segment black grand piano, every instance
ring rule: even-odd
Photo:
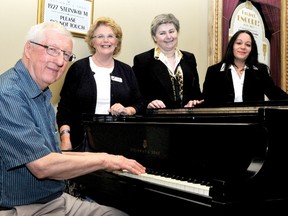
[[[234,105],[222,107],[202,107],[196,108],[151,110],[144,115],[131,117],[127,116],[104,116],[87,114],[83,115],[83,122],[91,151],[105,152],[124,155],[137,160],[147,167],[147,173],[143,175],[134,175],[124,171],[111,173],[103,171],[96,172],[74,179],[84,187],[82,193],[101,203],[114,206],[127,212],[132,216],[153,215],[220,215],[259,215],[263,214],[282,215],[288,212],[288,188],[287,184],[288,162],[288,141],[286,137],[288,130],[288,108],[286,104],[265,103],[257,106]]]

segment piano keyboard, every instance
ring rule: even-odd
[[[114,171],[114,173],[120,176],[124,176],[130,178],[136,179],[161,186],[189,193],[192,193],[204,196],[209,196],[209,194],[210,186],[203,185],[198,183],[194,183],[186,181],[178,180],[161,176],[146,173],[138,175],[132,174],[126,171]]]

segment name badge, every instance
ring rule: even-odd
[[[113,76],[111,76],[111,80],[114,81],[122,83],[122,78]]]

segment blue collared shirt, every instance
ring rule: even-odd
[[[0,206],[7,207],[35,203],[45,203],[61,195],[64,188],[64,182],[53,180],[40,180],[31,174],[25,165],[30,162],[45,156],[52,152],[61,152],[56,134],[56,129],[55,112],[50,102],[52,95],[49,87],[43,92],[32,78],[20,59],[13,68],[0,75],[0,170]]]

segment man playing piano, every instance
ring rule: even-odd
[[[127,214],[117,209],[94,202],[84,201],[64,192],[64,180],[87,174],[97,170],[104,170],[111,171],[124,169],[136,174],[145,173],[145,168],[136,161],[122,156],[103,153],[77,152],[61,152],[57,136],[55,113],[50,101],[52,96],[49,85],[57,81],[63,74],[69,62],[74,60],[76,56],[72,53],[73,45],[73,39],[71,33],[60,24],[51,22],[52,23],[43,23],[33,26],[28,33],[22,58],[10,69],[0,76],[0,144],[0,215],[10,216],[15,215],[48,215],[52,216],[67,215],[75,216],[92,215],[96,216],[107,215],[127,216]]]

